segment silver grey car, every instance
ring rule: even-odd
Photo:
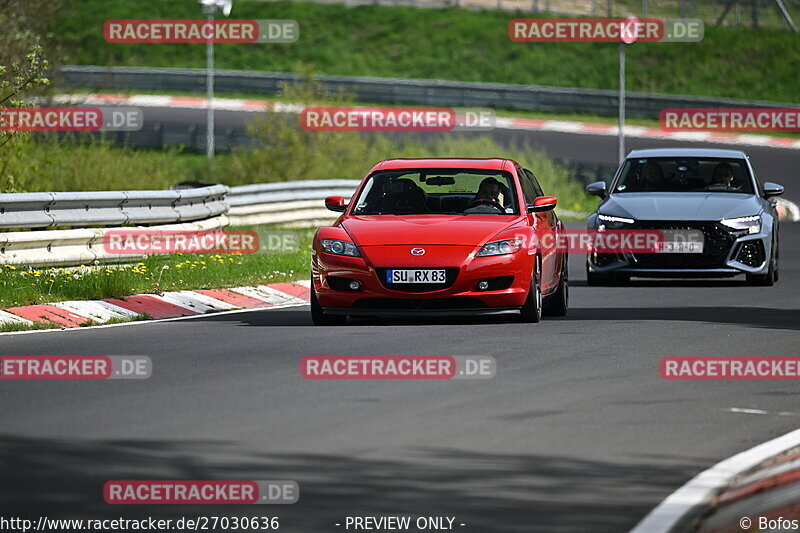
[[[735,150],[681,148],[677,149],[653,149],[632,151],[622,163],[608,186],[602,181],[590,184],[586,189],[588,193],[602,198],[597,210],[588,217],[588,229],[662,230],[687,232],[698,237],[693,246],[665,247],[654,253],[589,253],[587,260],[587,279],[589,285],[604,285],[629,281],[631,276],[644,277],[725,277],[745,274],[748,283],[756,285],[771,285],[778,280],[778,218],[775,198],[784,192],[783,186],[770,182],[760,183],[747,155]]]

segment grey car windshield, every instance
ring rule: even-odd
[[[625,163],[620,176],[614,188],[613,193],[642,192],[701,192],[742,193],[753,194],[753,186],[748,167],[743,159],[715,158],[642,158],[628,159]]]
[[[464,215],[502,215],[517,214],[513,180],[509,173],[503,171],[474,169],[404,169],[378,172],[369,177],[358,198],[353,213],[357,215],[457,214]]]

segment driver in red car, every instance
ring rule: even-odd
[[[474,199],[469,204],[463,213],[470,214],[496,214],[499,212],[505,212],[501,191],[500,184],[497,179],[490,177],[482,180]]]

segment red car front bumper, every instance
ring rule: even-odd
[[[525,303],[530,286],[533,260],[524,250],[506,255],[475,257],[476,247],[444,245],[426,246],[424,255],[417,257],[410,255],[408,245],[366,246],[359,248],[363,257],[350,257],[328,254],[315,247],[312,263],[312,283],[320,305],[328,314],[365,315],[482,314],[517,309]],[[447,282],[439,285],[421,286],[406,285],[400,288],[387,282],[385,276],[386,269],[445,269],[449,272]],[[491,284],[489,290],[478,290],[478,282],[488,279]],[[359,281],[359,290],[348,289],[351,280]]]

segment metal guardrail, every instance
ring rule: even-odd
[[[145,259],[146,255],[116,254],[107,254],[104,245],[104,235],[112,228],[86,228],[84,229],[52,230],[37,230],[0,233],[0,264],[32,266],[64,266],[92,264],[96,262],[110,263]],[[154,226],[149,226],[147,230],[154,230],[166,232],[179,231],[209,231],[222,228],[229,224],[225,214],[211,217],[200,221]]]
[[[136,224],[177,223],[205,219],[225,213],[228,207],[224,201],[229,189],[222,184],[197,189],[158,191],[115,191],[0,194],[0,229],[23,228],[117,226]]]
[[[222,184],[194,189],[159,191],[115,191],[0,194],[0,229],[31,230],[0,233],[0,264],[29,265],[29,266],[90,264],[96,261],[116,262],[143,258],[139,255],[108,255],[103,248],[103,238],[109,227],[144,225],[166,230],[216,229],[226,226],[228,206],[225,200],[230,188]],[[46,229],[42,228],[82,228],[78,229]]]
[[[314,180],[260,184],[232,187],[228,199],[230,207],[228,214],[231,225],[285,224],[290,225],[316,225],[334,220],[339,216],[323,207],[321,200],[328,196],[342,196],[350,199],[360,182],[359,180],[327,180]]]
[[[223,185],[170,191],[121,191],[70,193],[25,193],[0,195],[0,217],[8,215],[2,227],[29,231],[0,232],[0,264],[35,266],[59,266],[138,260],[146,256],[109,254],[105,252],[102,240],[111,227],[88,227],[102,225],[114,227],[147,224],[148,231],[210,231],[233,225],[281,224],[287,226],[308,227],[328,224],[339,215],[324,208],[321,201],[328,196],[351,198],[360,180],[328,180],[295,181],[248,185],[229,188]],[[786,219],[796,221],[800,218],[800,211],[793,203],[781,200]],[[585,217],[587,213],[575,213],[559,209],[559,215],[566,217]],[[165,210],[154,199],[174,201],[178,202]],[[55,226],[87,226],[79,229],[41,229]],[[45,206],[58,204],[60,209],[45,211]],[[43,199],[50,199],[52,203],[45,203]],[[168,218],[172,223],[162,224]]]
[[[141,259],[146,256],[107,254],[103,246],[104,235],[114,227],[147,225],[148,231],[201,231],[217,229],[232,225],[241,226],[276,224],[292,227],[312,227],[331,223],[339,215],[324,208],[322,201],[327,196],[352,197],[361,180],[324,179],[281,182],[228,187],[222,185],[165,191],[126,191],[0,194],[0,228],[23,230],[0,233],[0,263],[31,266],[91,264],[96,261],[113,262]],[[562,216],[579,216],[579,214],[561,210]],[[42,229],[70,227],[83,226],[79,229]]]
[[[338,216],[322,207],[322,198],[333,195],[351,197],[359,180],[305,180],[301,181],[248,185],[230,188],[223,185],[162,191],[115,191],[0,194],[0,229],[30,230],[0,232],[0,264],[35,266],[58,266],[90,264],[96,261],[115,262],[141,259],[146,256],[107,254],[103,246],[103,237],[112,227],[146,227],[150,231],[201,231],[219,229],[231,225],[279,224],[307,226],[329,223]]]
[[[615,116],[618,110],[617,91],[527,85],[429,80],[335,76],[318,76],[317,80],[328,90],[335,91],[343,90],[352,93],[358,101],[379,103],[458,107],[487,107],[517,110],[563,112],[579,112]],[[181,69],[134,67],[64,66],[58,70],[57,80],[58,86],[109,90],[184,91],[201,93],[205,91],[206,69]],[[655,118],[665,108],[748,107],[766,107],[771,108],[794,107],[790,104],[723,98],[637,93],[629,92],[626,96],[626,112],[629,116]],[[215,88],[221,92],[249,92],[270,95],[279,95],[284,84],[300,80],[300,76],[290,73],[230,70],[215,70]]]
[[[339,215],[322,207],[322,199],[328,196],[340,196],[351,199],[361,180],[333,180],[329,179],[261,184],[232,187],[228,200],[231,207],[227,214],[231,225],[247,225],[276,224],[300,226],[310,226],[328,223],[336,219]],[[589,213],[578,213],[567,210],[559,209],[559,214],[566,217],[585,217]]]

